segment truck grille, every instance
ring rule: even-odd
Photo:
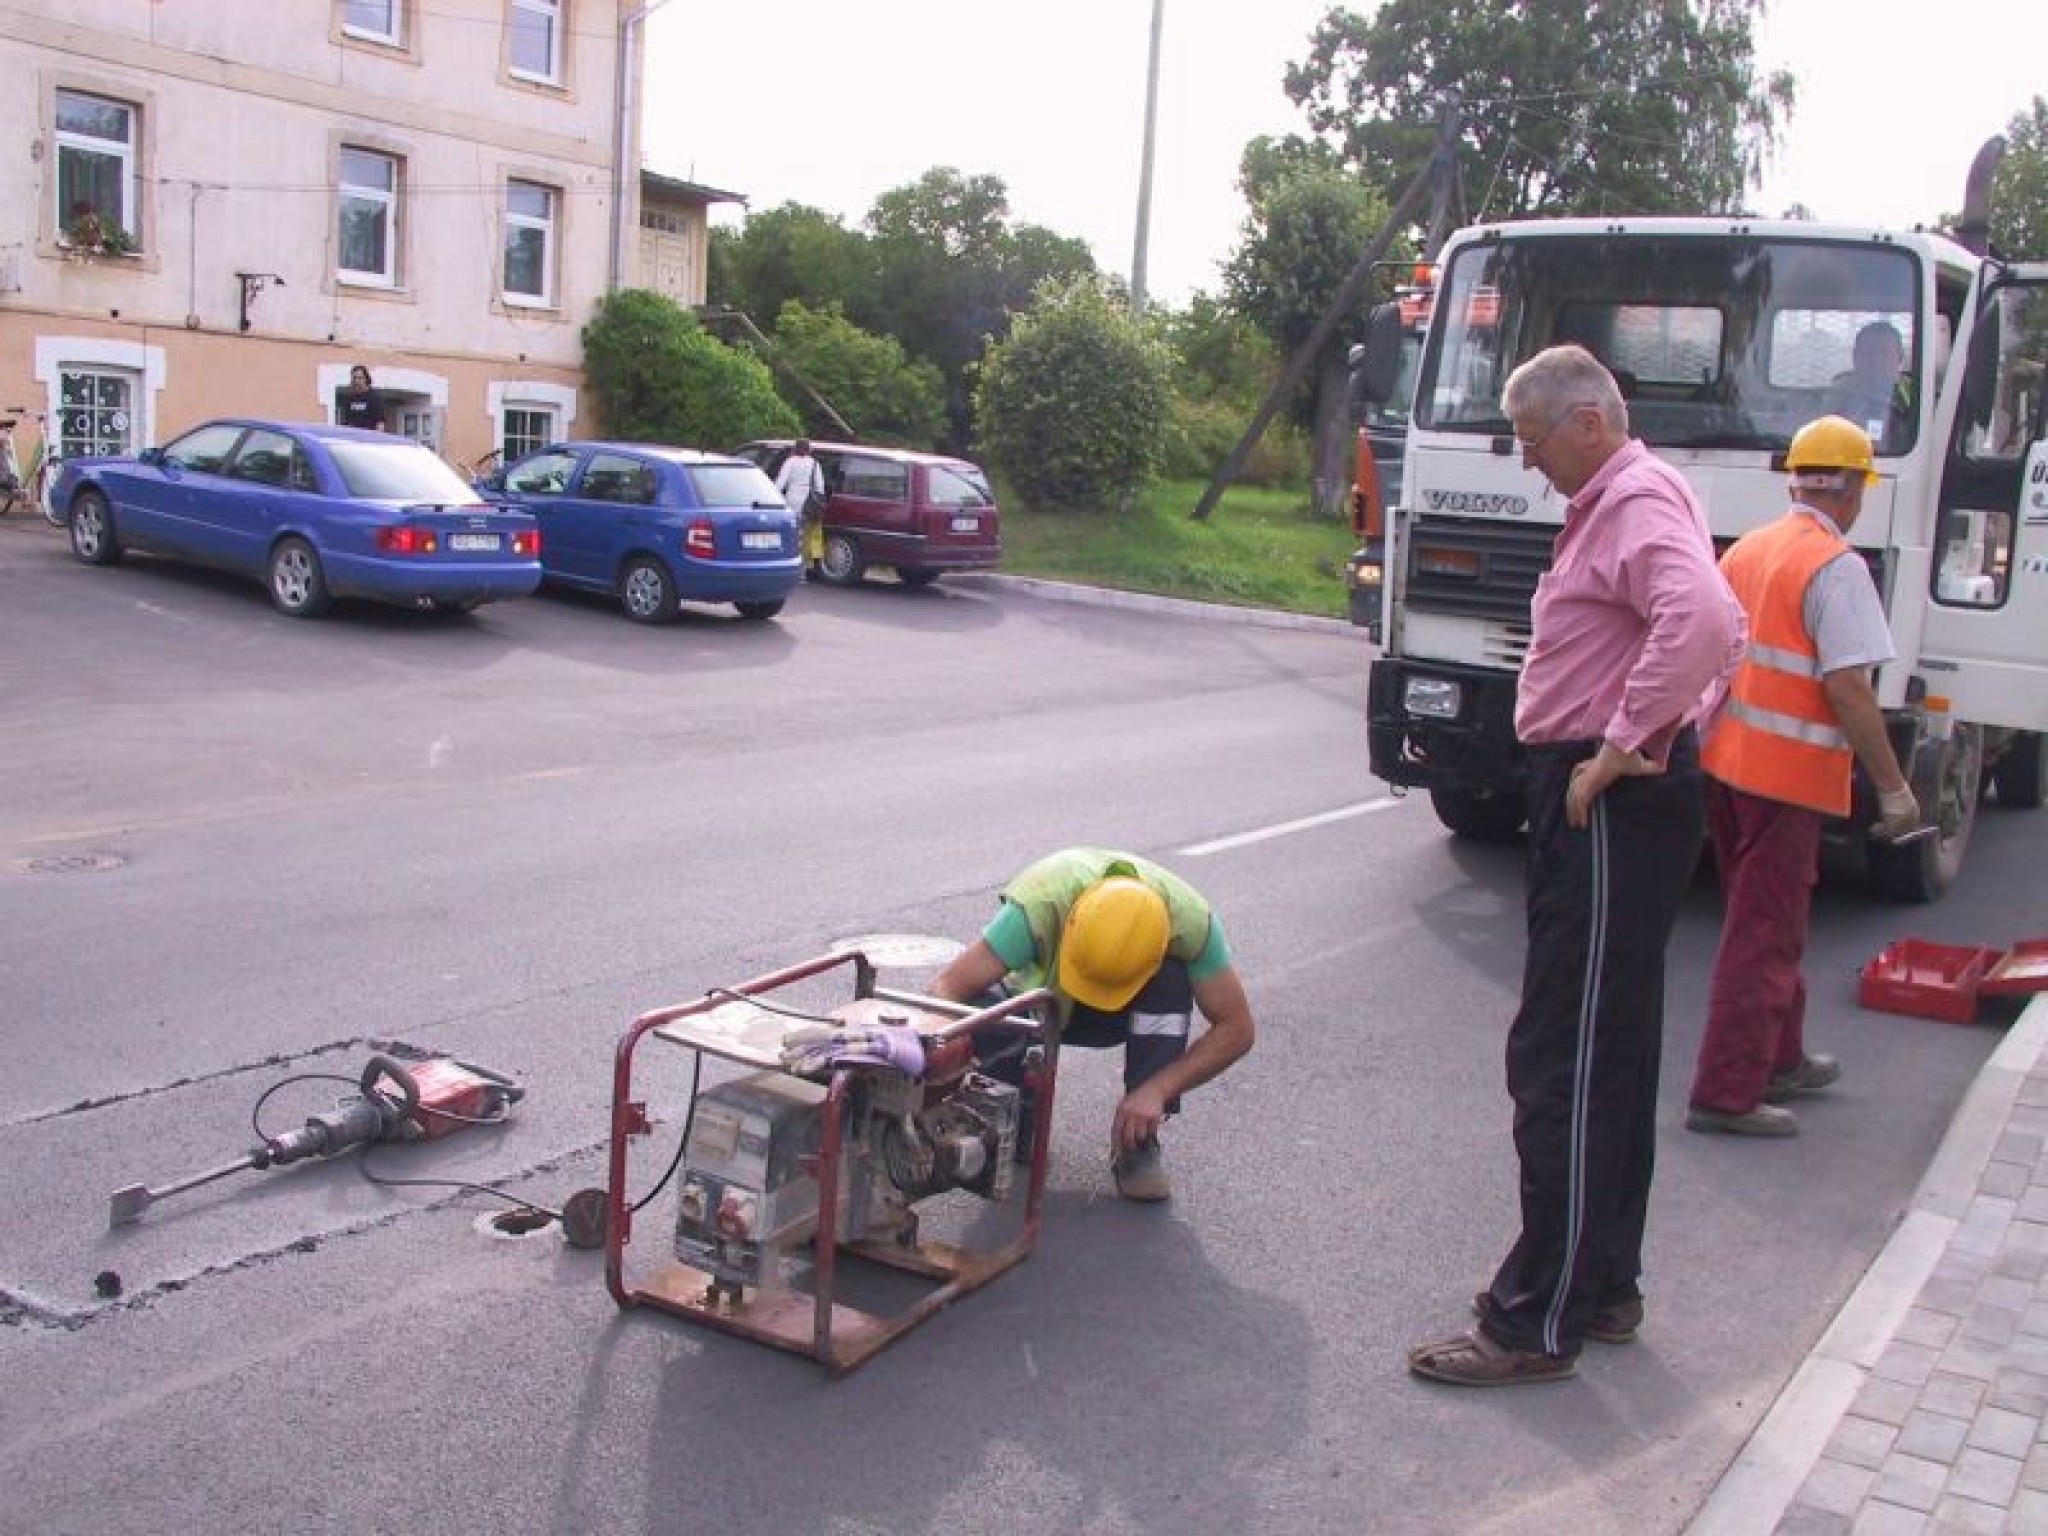
[[[1556,528],[1550,525],[1453,518],[1417,518],[1409,534],[1405,602],[1410,611],[1499,620],[1503,635],[1514,636],[1526,650],[1530,606],[1539,577],[1549,568]]]

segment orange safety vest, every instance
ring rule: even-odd
[[[1729,698],[1702,751],[1702,768],[1718,780],[1750,794],[1841,816],[1850,810],[1853,753],[1825,696],[1818,652],[1804,625],[1803,605],[1808,586],[1823,566],[1851,547],[1845,539],[1815,518],[1797,510],[1741,538],[1721,557],[1721,569],[1750,620],[1749,646],[1731,684]]]

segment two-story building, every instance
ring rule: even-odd
[[[466,465],[595,428],[581,378],[580,330],[605,292],[636,283],[702,302],[707,205],[733,195],[655,176],[643,230],[638,115],[645,7],[626,0],[269,0],[214,4],[133,0],[32,0],[0,9],[0,162],[14,167],[0,183],[0,411],[46,415],[48,435],[65,454],[130,451],[224,413],[332,420],[353,366],[369,368],[386,424]]]

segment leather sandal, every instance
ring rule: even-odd
[[[1560,1381],[1576,1374],[1576,1357],[1506,1348],[1478,1328],[1414,1347],[1407,1356],[1410,1372],[1428,1379],[1460,1386],[1502,1386]]]

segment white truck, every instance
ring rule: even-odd
[[[1564,513],[1564,500],[1522,462],[1499,399],[1510,370],[1539,349],[1569,340],[1589,347],[1618,377],[1634,434],[1686,474],[1721,546],[1781,514],[1788,502],[1783,453],[1800,425],[1834,411],[1872,432],[1880,475],[1850,536],[1878,580],[1899,656],[1876,683],[1897,751],[1936,835],[1894,846],[1868,836],[1876,796],[1859,774],[1853,813],[1829,831],[1830,865],[1853,859],[1880,891],[1929,901],[1956,877],[1984,797],[2003,807],[2039,807],[2048,754],[2048,266],[2005,265],[1939,235],[1761,220],[1650,217],[1520,221],[1460,230],[1441,252],[1436,303],[1412,396],[1399,503],[1388,512],[1378,569],[1353,570],[1353,583],[1378,589],[1368,713],[1371,770],[1393,785],[1426,788],[1444,825],[1467,838],[1509,838],[1523,823],[1524,762],[1512,728],[1516,676],[1530,639],[1529,603]],[[1903,344],[1903,367],[1890,387],[1872,390],[1856,376],[1857,337],[1888,328]],[[1398,316],[1373,326],[1360,361],[1363,394],[1389,393],[1397,368]]]

